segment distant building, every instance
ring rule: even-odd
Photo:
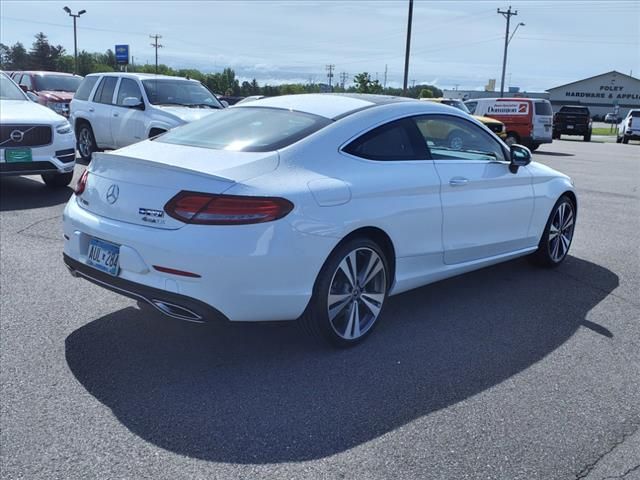
[[[443,97],[448,98],[452,98],[465,100],[477,98],[500,98],[500,92],[492,91],[468,90],[443,90]],[[505,97],[514,98],[512,97],[531,98],[538,98],[549,99],[549,92],[534,92],[518,91],[509,93],[505,92]]]
[[[631,108],[640,108],[640,79],[615,71],[605,73],[556,87],[548,89],[549,95],[554,111],[565,105],[579,105],[588,107],[593,116],[602,116],[614,111],[617,106],[619,116],[624,117]]]

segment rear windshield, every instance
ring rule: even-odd
[[[460,100],[443,100],[442,103],[459,109],[466,113],[470,113],[470,112],[466,105]]]
[[[535,114],[538,115],[544,115],[549,116],[553,115],[552,108],[550,104],[551,103],[543,102],[535,102]]]
[[[203,119],[172,130],[157,138],[158,142],[223,150],[254,152],[260,152],[276,150],[294,143],[329,124],[331,120],[310,114],[282,109],[259,107],[236,107],[225,109],[208,116]]]
[[[587,108],[583,107],[571,107],[563,106],[559,111],[559,112],[564,113],[576,114],[587,115],[589,114],[589,110]]]
[[[75,92],[84,78],[77,76],[55,75],[44,75],[40,76],[35,76],[35,91],[54,91]]]

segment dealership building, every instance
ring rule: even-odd
[[[588,107],[592,115],[602,116],[608,113],[617,111],[620,117],[625,117],[629,109],[640,109],[640,79],[616,71],[612,71],[585,79],[548,89],[549,98],[555,112],[564,105],[579,105]]]
[[[548,89],[546,92],[522,92],[512,86],[509,92],[504,95],[510,97],[543,98],[551,102],[554,111],[558,111],[564,105],[579,105],[588,107],[592,116],[602,117],[608,113],[617,113],[619,117],[625,117],[629,109],[640,109],[640,79],[615,71],[605,73]],[[500,97],[499,92],[491,91],[463,90],[444,90],[444,97],[457,98],[465,100],[475,98],[489,98]]]

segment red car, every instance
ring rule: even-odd
[[[67,117],[69,116],[69,104],[83,77],[66,73],[58,72],[36,71],[19,71],[12,74],[12,78],[31,98],[39,103],[52,109],[57,113]]]

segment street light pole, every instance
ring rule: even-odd
[[[73,14],[71,10],[67,5],[63,9],[69,16],[73,17],[74,44],[74,75],[78,73],[78,68],[77,45],[77,26],[76,21],[82,14],[86,13],[86,10],[80,10],[77,14]]]
[[[510,16],[516,16],[518,12],[516,11],[512,12],[510,5],[508,11],[503,11],[497,8],[497,13],[502,14],[506,19],[506,27],[504,49],[502,71],[501,80],[500,97],[504,97],[504,89],[505,75],[509,38]]]

